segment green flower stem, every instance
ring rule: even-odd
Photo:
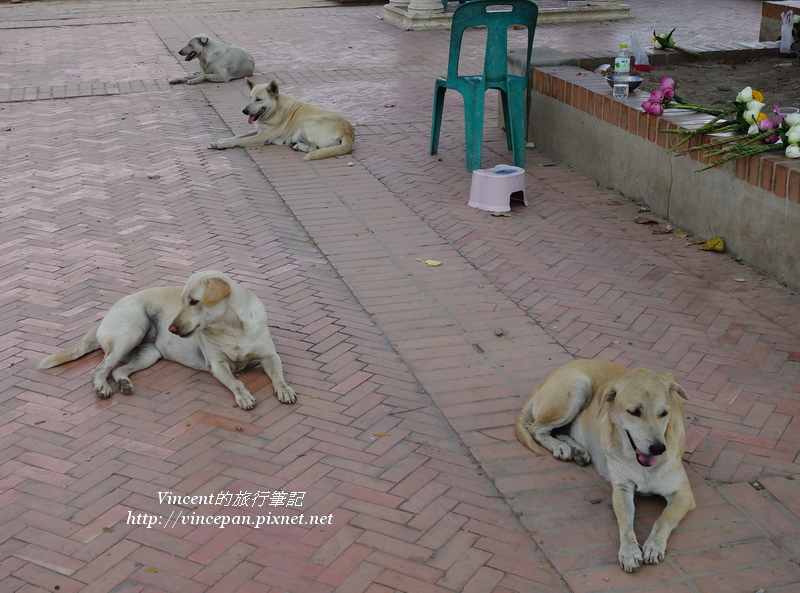
[[[680,47],[676,45],[671,45],[670,48],[687,54],[696,57],[700,57],[700,53]]]
[[[697,170],[696,172],[700,172],[723,165],[739,158],[751,156],[773,150],[778,150],[784,147],[779,144],[768,144],[756,146],[748,145],[735,152],[730,153],[726,156],[711,163]]]
[[[713,149],[732,142],[738,142],[750,138],[749,134],[745,134],[731,138],[713,142],[685,149],[676,153],[676,155],[683,155],[695,151]]]

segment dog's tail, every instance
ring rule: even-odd
[[[346,132],[341,138],[341,143],[337,145],[318,149],[308,153],[304,158],[304,160],[315,160],[348,154],[352,151],[355,139],[354,134],[350,132]]]
[[[540,454],[544,453],[540,446],[536,443],[529,430],[533,423],[532,407],[529,402],[523,407],[515,426],[515,435],[520,442],[535,453]]]
[[[43,369],[54,367],[79,358],[101,347],[97,339],[97,334],[98,324],[91,329],[78,343],[67,349],[57,352],[46,357],[39,363],[38,368]]]

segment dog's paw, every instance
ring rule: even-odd
[[[223,142],[225,141],[215,141],[217,142],[213,142],[210,144],[210,148],[221,150],[228,148],[228,146]]]
[[[588,466],[591,462],[591,457],[587,450],[582,448],[573,448],[572,455],[573,453],[573,459],[578,465],[583,466]]]
[[[641,566],[643,562],[642,552],[638,545],[635,544],[629,547],[622,546],[620,548],[618,557],[620,565],[625,571],[629,573],[636,572]]]
[[[129,395],[133,393],[133,385],[130,379],[126,378],[122,378],[116,382],[121,393],[125,395]]]
[[[245,391],[242,393],[237,393],[235,396],[235,400],[238,407],[244,410],[249,410],[256,406],[256,400],[249,392]]]
[[[112,394],[112,390],[110,386],[106,383],[107,384],[95,384],[95,392],[100,398],[104,399],[108,399]]]
[[[290,404],[295,403],[296,399],[296,393],[292,388],[288,386],[284,386],[276,389],[276,395],[280,402]]]
[[[568,461],[573,459],[573,449],[566,443],[560,442],[554,446],[552,452],[554,457],[560,460],[564,461]]]
[[[645,564],[658,564],[665,558],[666,552],[666,543],[658,541],[653,538],[648,538],[643,547],[643,559]]]

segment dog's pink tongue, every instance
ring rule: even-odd
[[[652,466],[656,461],[656,456],[647,455],[638,450],[635,450],[638,462],[643,466],[648,467]]]
[[[253,124],[256,119],[256,116],[254,115],[250,115],[248,119],[248,123],[251,125]]]

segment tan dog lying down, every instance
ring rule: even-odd
[[[262,304],[253,293],[219,272],[205,271],[192,275],[184,287],[173,286],[147,289],[122,298],[112,306],[99,325],[93,327],[78,344],[48,356],[40,363],[39,368],[50,368],[78,358],[99,348],[106,352],[103,361],[92,373],[95,390],[100,397],[107,398],[113,393],[107,379],[110,372],[122,394],[130,394],[134,390],[129,374],[149,367],[162,358],[199,370],[207,370],[232,392],[239,407],[246,410],[255,407],[256,401],[243,384],[232,374],[242,369],[250,362],[259,361],[270,378],[279,401],[292,404],[296,399],[295,392],[285,383],[280,359],[275,349],[267,324],[267,314]]]
[[[576,360],[552,372],[534,391],[524,406],[516,425],[516,437],[534,452],[542,452],[537,443],[552,452],[560,460],[574,460],[582,466],[592,462],[600,473],[613,485],[613,508],[617,519],[620,537],[619,563],[626,572],[634,572],[644,563],[657,564],[664,558],[669,535],[695,504],[689,481],[682,461],[685,439],[682,399],[687,397],[685,391],[669,373],[662,376],[644,369],[632,370],[601,360]],[[641,549],[634,533],[634,493],[661,495],[667,500],[667,505]]]
[[[251,147],[271,144],[282,145],[290,145],[293,150],[306,152],[305,160],[313,160],[348,154],[352,149],[355,137],[354,129],[348,120],[339,114],[311,105],[279,91],[277,83],[273,80],[268,84],[255,84],[247,77],[245,80],[250,89],[250,101],[243,111],[251,125],[255,123],[257,130],[211,143],[211,148],[222,149],[240,146]]]

